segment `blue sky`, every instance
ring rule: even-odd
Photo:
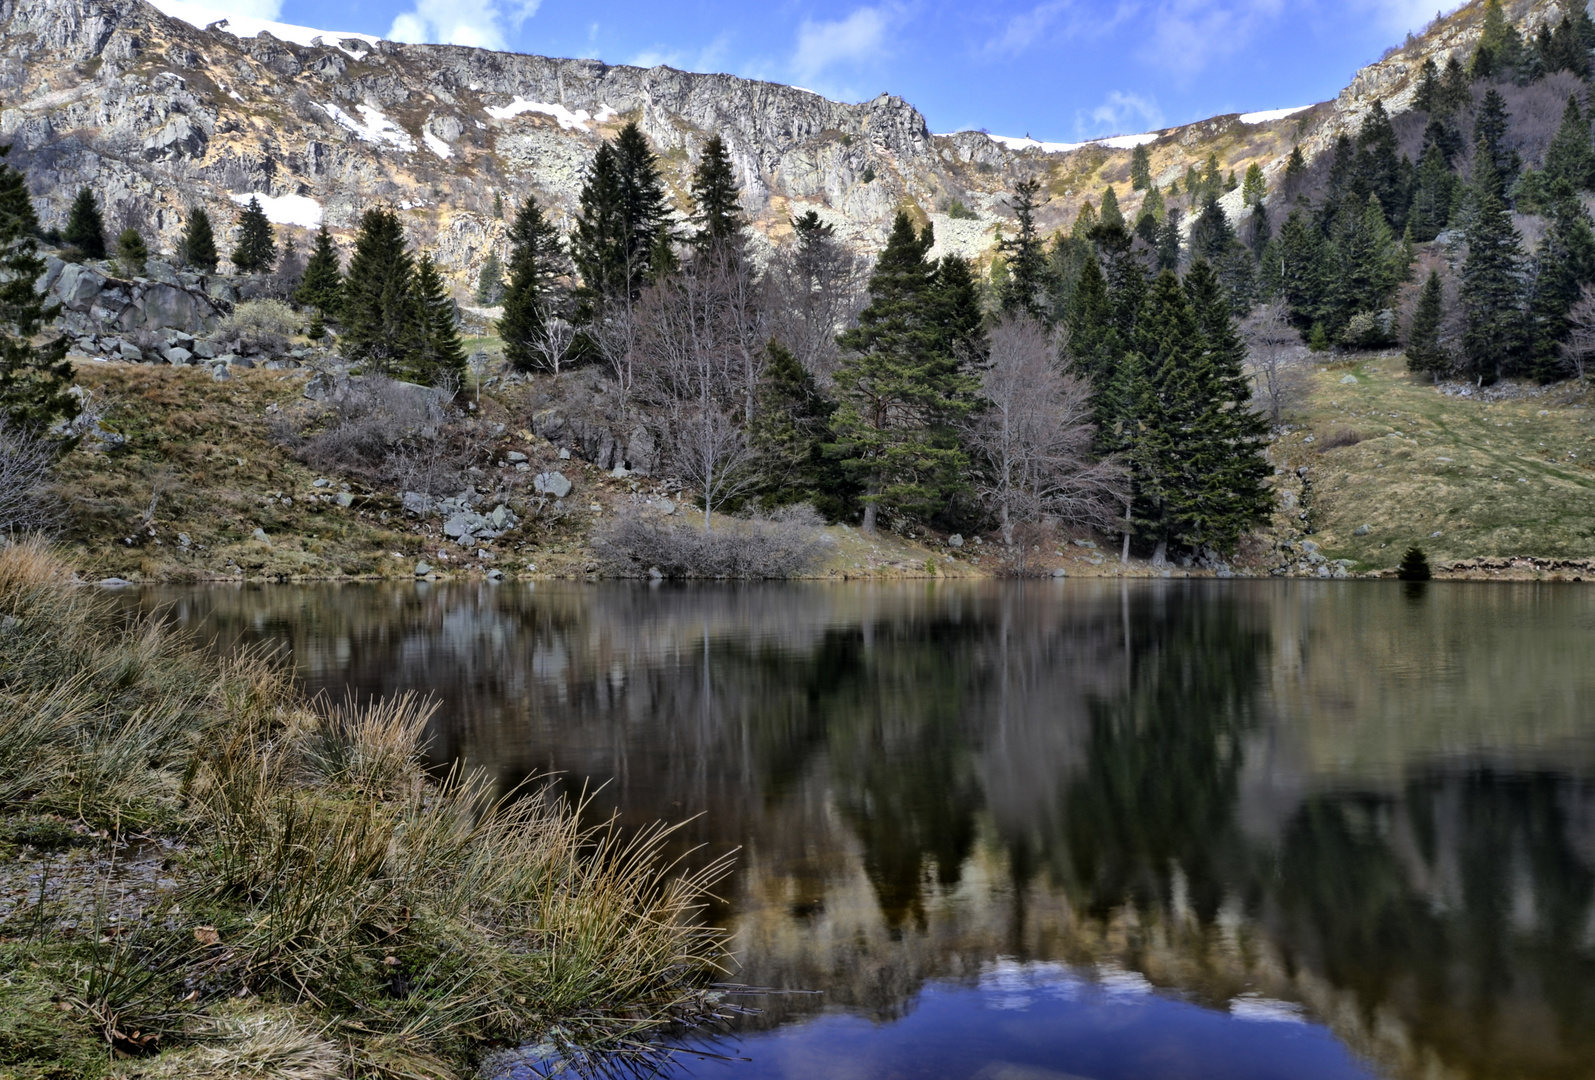
[[[1436,16],[1436,0],[994,0],[981,4],[931,0],[880,0],[870,3],[799,0],[685,0],[676,4],[635,0],[202,0],[213,9],[327,29],[371,33],[400,40],[453,42],[548,55],[594,57],[610,63],[667,64],[688,70],[724,72],[800,85],[844,101],[864,100],[888,90],[920,107],[934,132],[971,128],[1057,141],[1135,132],[1223,113],[1302,105],[1331,97],[1365,64]]]

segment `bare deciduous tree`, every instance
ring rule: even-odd
[[[1256,307],[1241,324],[1241,332],[1247,347],[1248,364],[1254,384],[1253,399],[1258,410],[1266,414],[1274,427],[1280,426],[1288,412],[1298,404],[1306,388],[1306,362],[1308,355],[1299,333],[1289,324],[1286,306],[1281,302],[1276,301]]]
[[[705,532],[711,532],[713,512],[751,490],[759,479],[750,467],[755,457],[743,430],[731,415],[706,394],[700,403],[680,411],[670,431],[671,463],[681,479],[700,492],[703,500],[703,527]]]
[[[1582,382],[1586,377],[1589,365],[1595,357],[1595,287],[1583,285],[1580,296],[1568,313],[1569,335],[1559,346],[1559,351],[1564,360],[1568,363],[1577,379]]]
[[[990,332],[990,359],[981,384],[987,407],[975,417],[967,434],[983,465],[976,492],[1000,522],[1005,543],[1012,547],[1018,525],[1052,520],[1107,530],[1114,527],[1118,504],[1123,502],[1126,483],[1125,471],[1117,461],[1094,459],[1089,384],[1058,368],[1053,342],[1042,326],[1027,317],[1006,318]]]
[[[547,369],[557,378],[570,356],[576,335],[575,326],[556,314],[544,319],[531,344],[531,350],[539,365]]]
[[[60,523],[61,503],[51,495],[51,470],[55,459],[54,448],[44,440],[0,417],[0,535],[15,537],[21,534],[50,532]]]
[[[823,387],[828,387],[839,356],[836,336],[850,324],[864,304],[868,268],[866,260],[854,254],[817,218],[796,220],[798,239],[778,252],[765,273],[764,282],[770,316],[770,331],[804,366]]]

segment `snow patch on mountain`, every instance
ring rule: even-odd
[[[363,141],[390,144],[403,151],[412,152],[417,148],[411,136],[377,109],[364,104],[356,106],[356,110],[363,115],[363,120],[357,119],[333,103],[317,103],[338,124],[353,133]]]
[[[591,123],[605,123],[615,118],[619,114],[606,103],[600,106],[596,115],[590,114],[584,109],[572,111],[562,104],[531,101],[517,97],[510,104],[499,107],[489,107],[485,109],[488,115],[499,120],[506,120],[527,112],[549,116],[556,120],[563,130],[578,130],[589,133]]]
[[[1250,124],[1265,123],[1285,118],[1313,107],[1310,105],[1282,109],[1268,110],[1241,114],[1238,118],[1241,123]]]
[[[319,202],[306,196],[294,194],[275,197],[256,193],[229,193],[229,198],[238,205],[246,207],[252,198],[258,201],[268,220],[274,224],[299,226],[309,228],[318,227],[322,222],[323,208]]]
[[[380,39],[375,36],[361,33],[328,31],[252,17],[231,14],[192,0],[150,0],[153,6],[164,14],[202,29],[218,22],[224,23],[221,29],[240,38],[253,37],[264,31],[277,39],[309,47],[325,44],[336,45],[352,56],[360,56],[360,52],[343,48],[341,41],[353,38],[374,46]]]
[[[446,160],[452,157],[452,148],[441,138],[429,130],[423,132],[423,141],[428,148],[440,158]]]
[[[1071,143],[1037,141],[1029,137],[1018,137],[994,135],[987,136],[994,141],[1012,150],[1020,151],[1038,149],[1044,153],[1067,153],[1089,146],[1101,146],[1116,149],[1130,149],[1152,142],[1161,137],[1160,131],[1128,135],[1122,135]]]

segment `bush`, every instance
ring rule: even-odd
[[[259,299],[240,302],[231,314],[223,319],[208,337],[212,342],[235,345],[240,351],[270,354],[280,353],[286,349],[289,338],[297,332],[302,322],[300,317],[289,304],[277,299]]]
[[[1398,579],[1405,581],[1429,581],[1432,576],[1432,571],[1425,552],[1419,547],[1415,545],[1408,548],[1398,566]]]
[[[1336,428],[1324,437],[1319,446],[1321,452],[1337,448],[1356,445],[1365,439],[1361,432],[1352,429]]]
[[[48,533],[59,523],[62,505],[51,489],[51,471],[55,460],[54,449],[49,443],[8,422],[0,415],[0,543],[5,537],[31,533]]]
[[[592,546],[606,572],[623,577],[649,577],[653,571],[669,579],[777,579],[798,577],[814,569],[824,557],[826,542],[819,529],[823,522],[809,506],[787,508],[768,519],[743,520],[720,517],[718,531],[704,532],[699,520],[623,514],[596,535]]]

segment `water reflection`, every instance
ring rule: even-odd
[[[779,1076],[772,1061],[882,1061],[886,1046],[925,1064],[901,1075],[974,1077],[999,1066],[1091,1076],[1208,1074],[1165,1065],[1195,1053],[1234,1076],[1359,1074],[1358,1059],[1397,1077],[1595,1076],[1595,689],[1595,598],[1573,587],[1449,585],[1415,593],[1365,583],[1063,583],[1031,587],[326,587],[145,593],[223,641],[284,641],[310,688],[380,694],[422,686],[444,698],[433,752],[492,770],[504,786],[555,769],[572,785],[604,783],[599,805],[635,822],[696,816],[681,839],[707,856],[740,846],[739,870],[715,916],[729,928],[745,983],[825,990],[823,997],[773,997],[743,1037],[761,1049],[745,1074]],[[1319,1057],[1248,1020],[1294,1005],[1335,1034],[1341,1057]],[[994,1005],[1002,971],[1081,990],[1066,1010],[1050,990],[1010,1017]],[[1162,990],[1133,1018],[1102,1003],[1121,974]],[[1086,1039],[1093,1022],[1139,1032],[1129,1043]],[[1076,1061],[1049,1031],[1098,1048]],[[1276,1073],[1258,1062],[1271,1046],[1296,1070]],[[1147,1073],[1141,1051],[1162,1053],[1165,1066]],[[1219,1024],[1192,1044],[1189,1025]],[[1002,1046],[1043,1047],[1008,1060]]]

